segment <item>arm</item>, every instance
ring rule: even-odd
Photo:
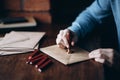
[[[56,42],[59,46],[61,45],[68,48],[70,47],[70,43],[69,45],[67,38],[68,36],[67,34],[71,32],[73,33],[69,35],[69,38],[72,34],[73,36],[73,40],[72,38],[71,44],[77,42],[78,38],[81,38],[85,36],[88,32],[92,31],[92,30],[96,24],[98,24],[102,23],[102,19],[110,15],[111,13],[110,3],[109,1],[111,0],[95,0],[92,5],[85,10],[80,14],[78,16],[74,22],[73,21],[72,26],[68,27],[67,29],[63,30],[60,31],[57,37]]]
[[[96,24],[98,24],[102,23],[103,18],[104,18],[110,15],[111,14],[110,1],[111,0],[95,0],[92,5],[85,10],[80,14],[78,16],[74,22],[71,24],[73,25],[68,28],[69,29],[75,33],[75,35],[76,33],[78,37],[83,37],[94,28]]]

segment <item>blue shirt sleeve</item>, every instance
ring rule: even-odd
[[[101,24],[102,23],[102,19],[103,19],[111,14],[111,10],[110,3],[109,1],[111,0],[95,0],[93,3],[80,14],[78,16],[75,21],[74,21],[70,27],[67,28],[69,29],[75,33],[76,35],[77,33],[77,36],[81,38],[85,36],[88,32],[91,32],[93,28],[94,28],[96,24]]]

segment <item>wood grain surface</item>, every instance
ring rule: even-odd
[[[48,57],[52,60],[53,64],[48,67],[47,69],[40,73],[33,65],[26,64],[26,63],[28,56],[32,53],[28,53],[24,54],[13,55],[5,56],[0,56],[0,80],[103,80],[104,78],[104,72],[103,65],[94,61],[95,60],[90,60],[77,63],[67,66],[64,65],[57,61],[51,57]],[[63,29],[67,27],[66,25],[47,25],[43,26],[41,25],[39,26],[32,31],[45,31],[46,33],[46,35],[44,37],[40,42],[39,48],[40,47],[44,47],[49,46],[55,44],[55,40],[58,33],[60,29]],[[92,48],[88,45],[90,51]],[[45,54],[41,52],[41,54],[45,55]],[[3,36],[2,33],[1,36]]]

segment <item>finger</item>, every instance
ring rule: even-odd
[[[69,44],[67,39],[65,38],[67,37],[63,37],[63,41],[66,47],[69,48]]]
[[[59,43],[58,45],[57,43],[58,47],[62,48],[66,48],[65,47],[63,44]]]
[[[65,49],[65,46],[61,44],[60,43],[58,47]]]
[[[69,32],[65,32],[68,30],[66,30],[63,35],[63,39],[62,37],[64,43],[67,48],[71,47],[69,46],[69,42],[68,42],[70,35],[69,37]]]
[[[57,38],[56,41],[56,43],[59,47],[63,48],[63,45],[65,48],[66,46],[64,42],[61,38]],[[61,47],[61,46],[62,46],[62,47]]]
[[[74,38],[73,40],[72,37],[73,39],[72,32],[70,36],[70,33],[71,32],[67,33],[67,37],[69,45],[70,46],[74,46],[75,42]]]
[[[64,31],[65,30],[60,30],[59,33],[61,35],[63,35]]]
[[[68,36],[69,32],[66,28],[66,30],[60,30],[59,34],[57,36],[56,42],[58,45],[62,45],[68,48],[69,48],[69,44],[68,40],[69,34]]]
[[[74,40],[73,42],[72,40],[71,45],[74,46],[75,44]]]
[[[58,47],[65,48],[65,45],[62,39],[57,38],[56,41],[56,45],[57,43]]]
[[[91,58],[95,58],[95,61],[102,63],[104,63],[108,60],[108,56],[105,55],[105,53],[104,49],[98,49],[96,50],[95,50],[90,53],[89,54],[90,59]]]
[[[89,54],[89,58],[99,58],[103,55],[101,54],[96,50],[95,50],[90,53]]]
[[[75,45],[75,41],[76,43],[78,39],[76,35],[75,37],[75,33],[72,38],[71,45],[74,46]]]
[[[101,58],[95,58],[95,60],[96,62],[105,63],[105,59]]]
[[[61,44],[61,38],[57,37],[56,42],[57,46],[60,42]]]
[[[68,41],[69,43],[70,41],[70,33],[68,32],[66,33],[66,37]]]
[[[104,49],[98,49],[93,51],[89,54],[90,59],[91,58],[95,58],[99,57],[104,59],[107,60],[110,58],[106,55],[107,51],[106,53]]]
[[[62,29],[57,36],[56,42],[57,44],[61,43],[63,34],[63,33]]]

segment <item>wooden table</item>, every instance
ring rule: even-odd
[[[26,61],[30,53],[25,53],[27,54],[21,54],[6,56],[0,56],[0,80],[103,80],[104,78],[104,72],[103,65],[94,61],[95,60],[90,60],[74,64],[67,66],[64,65],[54,59],[50,57],[50,58],[53,62],[53,64],[48,68],[44,71],[40,73],[41,72],[38,72],[36,68],[32,65],[26,64]],[[40,46],[38,47],[44,47],[55,44],[55,40],[58,33],[60,29],[63,29],[68,26],[64,25],[49,25],[41,26],[41,25],[36,28],[31,30],[39,31],[43,31],[47,33],[46,34],[44,38],[40,41]],[[91,46],[90,48],[92,48]],[[44,54],[43,52],[42,54]]]

